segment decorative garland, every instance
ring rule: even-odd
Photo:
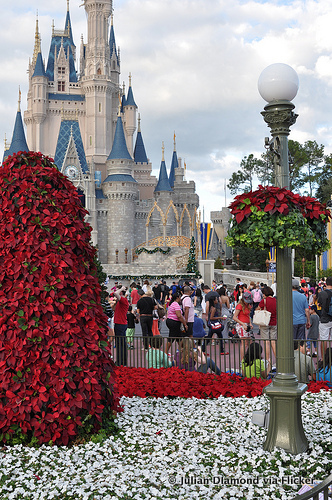
[[[192,274],[177,274],[165,275],[167,274],[159,275],[108,275],[109,279],[118,281],[129,280],[129,281],[142,280],[149,279],[149,280],[172,279],[186,279],[201,278],[201,274],[199,273],[195,275],[195,273],[190,273]]]
[[[156,247],[152,250],[148,250],[147,248],[142,247],[135,249],[135,254],[139,255],[143,252],[147,253],[148,254],[154,254],[158,252],[162,253],[164,255],[170,253],[171,249],[172,248],[168,247],[164,250],[164,249],[160,247]]]
[[[284,188],[278,188],[274,186],[259,186],[257,190],[236,196],[230,207],[232,216],[231,224],[226,241],[230,247],[242,246],[254,248],[267,249],[271,246],[277,246],[281,248],[291,248],[300,247],[304,250],[320,254],[330,247],[326,234],[326,226],[331,216],[329,210],[315,198],[302,196],[295,194]]]

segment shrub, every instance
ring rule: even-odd
[[[101,427],[104,412],[117,411],[118,399],[113,389],[114,379],[113,364],[107,338],[107,319],[100,304],[100,291],[94,261],[95,251],[89,242],[91,229],[84,220],[86,213],[71,182],[57,170],[50,160],[39,153],[17,153],[7,159],[0,170],[0,415],[0,441],[11,442],[18,435],[35,437],[39,443],[51,442],[67,445],[78,433],[78,429],[87,415],[91,415],[90,423],[96,431]]]

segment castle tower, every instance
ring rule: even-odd
[[[47,114],[47,93],[48,81],[45,70],[41,52],[38,53],[34,72],[31,79],[32,93],[32,109],[33,119],[35,123],[33,142],[34,147],[32,149],[35,151],[43,151],[44,145],[44,140],[42,124],[46,118]]]
[[[15,122],[11,143],[9,148],[4,151],[4,155],[3,160],[17,152],[22,151],[29,151],[29,149],[26,140],[23,124],[21,112],[21,91],[19,91],[18,109]]]
[[[29,65],[29,79],[28,106],[23,118],[27,126],[27,135],[30,148],[41,152],[54,158],[61,121],[61,112],[64,107],[74,115],[76,109],[80,107],[80,113],[84,115],[84,99],[79,88],[75,66],[75,59],[76,49],[73,41],[71,24],[69,12],[69,2],[67,2],[67,13],[65,25],[65,30],[56,30],[52,25],[52,34],[46,70],[41,55],[41,45],[38,27],[38,18],[36,23],[35,44],[32,61]]]
[[[119,105],[119,110],[114,138],[113,146],[106,163],[108,175],[102,185],[103,192],[108,200],[107,236],[108,244],[108,263],[114,263],[116,260],[116,250],[119,250],[119,263],[125,262],[125,254],[124,250],[128,248],[128,262],[131,262],[131,251],[135,244],[135,215],[136,201],[138,198],[138,186],[136,181],[133,177],[133,170],[134,162],[127,148],[121,115]]]
[[[131,74],[129,74],[129,87],[127,97],[124,106],[124,113],[125,127],[127,138],[127,143],[128,149],[131,155],[133,155],[133,135],[136,129],[136,120],[137,106],[134,99],[131,82]]]
[[[156,177],[151,175],[152,169],[152,165],[147,156],[145,148],[141,131],[141,121],[140,114],[138,114],[138,129],[137,133],[135,146],[134,151],[134,177],[138,183],[139,192],[140,196],[140,200],[148,199],[152,199],[155,187],[156,187],[157,181]]]
[[[28,141],[31,150],[44,152],[43,147],[43,131],[42,126],[47,114],[47,94],[48,80],[46,75],[44,63],[42,58],[41,47],[41,40],[39,31],[38,16],[36,22],[34,51],[32,60],[29,64],[29,70],[28,68],[29,78],[28,105],[29,112],[25,112],[25,121],[27,125],[27,133]],[[29,115],[29,119],[27,120],[28,115]]]
[[[88,20],[88,39],[84,50],[83,59],[84,73],[81,78],[82,90],[85,96],[86,108],[85,151],[88,162],[95,165],[95,169],[102,172],[105,177],[105,164],[108,154],[111,149],[114,131],[114,121],[116,117],[117,101],[119,92],[118,79],[120,68],[118,64],[116,72],[111,72],[111,52],[109,42],[109,20],[112,10],[112,0],[85,0],[84,5]]]

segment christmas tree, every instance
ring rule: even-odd
[[[0,362],[0,442],[10,442],[16,436],[34,437],[41,443],[52,441],[59,445],[66,445],[76,437],[87,418],[93,430],[98,431],[104,419],[118,409],[118,399],[114,387],[115,379],[110,347],[107,341],[107,319],[100,304],[100,288],[94,261],[95,251],[90,243],[91,228],[85,221],[86,211],[82,206],[75,187],[54,165],[50,160],[39,153],[29,152],[12,155],[4,162],[0,171]]]
[[[186,271],[189,273],[194,273],[197,277],[198,273],[196,258],[196,246],[195,239],[193,236],[191,239],[189,255]]]

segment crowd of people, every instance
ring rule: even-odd
[[[142,334],[142,350],[146,352],[148,366],[157,368],[162,367],[176,366],[190,370],[206,371],[210,369],[216,373],[220,373],[220,369],[208,355],[206,348],[216,337],[220,355],[226,354],[224,340],[233,335],[239,340],[240,346],[241,372],[247,376],[269,377],[276,354],[277,326],[277,301],[275,284],[270,287],[263,283],[251,282],[247,285],[239,279],[232,293],[223,283],[213,282],[211,287],[200,282],[198,284],[188,281],[174,282],[169,287],[165,280],[156,281],[153,285],[146,279],[142,284],[133,282],[128,288],[119,283],[115,282],[105,305],[105,311],[109,318],[109,335],[117,350],[117,365],[127,365],[127,351],[133,348],[133,341],[136,323],[140,323]],[[331,382],[331,361],[332,350],[329,343],[332,338],[332,278],[327,278],[324,282],[314,283],[304,280],[292,279],[294,353],[295,359],[295,372],[300,382],[323,378]],[[268,322],[260,325],[258,334],[264,346],[264,360],[261,343],[254,342],[253,330],[256,311],[268,311]],[[164,342],[160,334],[160,323],[165,319],[168,330],[167,344],[163,353]],[[318,355],[318,339],[321,347],[319,364],[316,370],[312,358]],[[174,341],[177,343],[177,351],[173,359],[169,352]]]

